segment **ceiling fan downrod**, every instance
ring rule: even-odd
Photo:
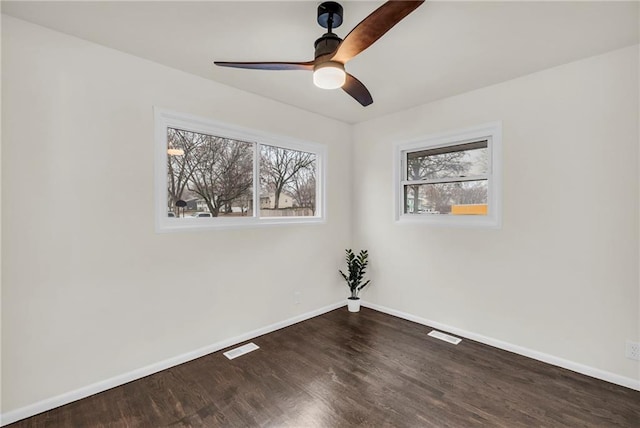
[[[314,44],[315,50],[315,58],[334,52],[342,40],[333,31],[333,29],[339,27],[343,21],[343,7],[336,2],[329,1],[321,3],[318,7],[317,14],[317,21],[320,26],[327,29],[327,32],[321,37],[316,40]]]

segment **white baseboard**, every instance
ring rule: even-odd
[[[262,328],[245,333],[184,354],[155,363],[78,389],[64,393],[0,415],[0,426],[4,426],[9,424],[104,391],[195,359],[254,338],[317,316],[346,305],[344,300],[267,326]]]
[[[521,355],[553,365],[628,388],[640,391],[640,380],[626,377],[558,357],[492,338],[451,326],[434,321],[426,319],[393,309],[368,302],[362,301],[362,306],[404,319],[457,335],[472,340],[497,348]]]

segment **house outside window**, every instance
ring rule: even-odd
[[[160,232],[182,230],[196,230],[225,227],[236,227],[293,223],[318,223],[324,221],[324,167],[326,156],[326,146],[231,126],[182,114],[155,109],[156,151],[156,230]]]
[[[450,133],[427,136],[415,141],[395,145],[395,159],[394,166],[396,185],[395,209],[397,221],[403,223],[420,223],[437,225],[491,227],[501,227],[501,123],[493,123],[474,128]]]

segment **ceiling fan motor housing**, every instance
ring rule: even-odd
[[[327,54],[332,53],[336,50],[342,39],[333,33],[326,33],[321,37],[316,40],[314,44],[315,50],[315,58]]]

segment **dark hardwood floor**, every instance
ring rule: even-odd
[[[10,427],[250,427],[257,426],[280,427],[470,427],[479,426],[502,427],[607,427],[611,426],[640,427],[640,393],[468,340],[456,346],[427,336],[430,328],[367,309],[353,315],[343,308],[252,340],[261,348],[234,360],[226,360],[221,351],[16,423]]]

